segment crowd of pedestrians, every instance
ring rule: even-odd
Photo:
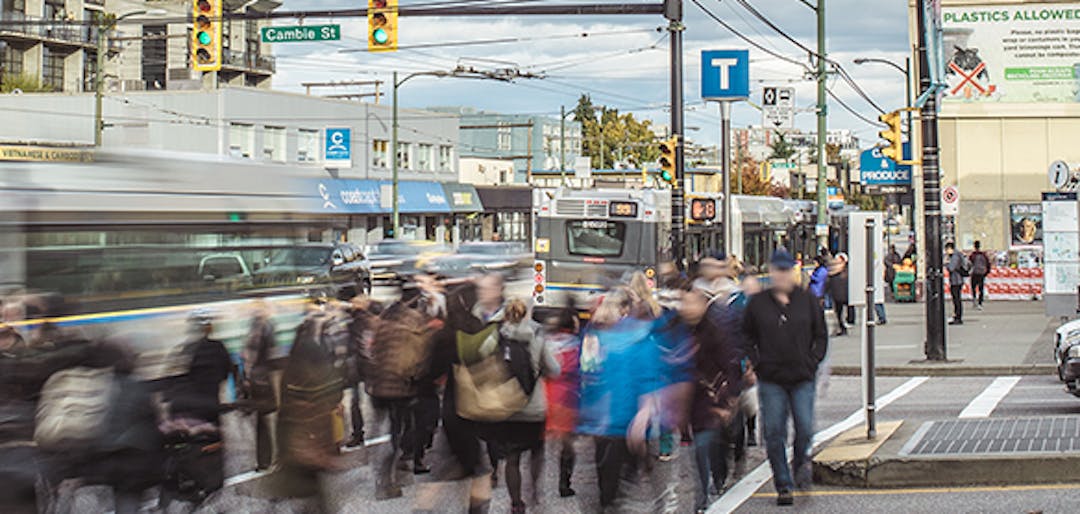
[[[279,477],[273,494],[288,496],[319,494],[320,476],[346,469],[348,448],[368,449],[377,500],[401,497],[412,482],[412,512],[489,512],[493,488],[505,484],[514,514],[545,502],[544,469],[547,449],[558,461],[557,495],[565,498],[579,494],[579,467],[594,465],[600,510],[614,509],[627,499],[627,484],[644,478],[685,448],[697,469],[695,508],[700,513],[744,471],[748,446],[756,446],[760,427],[782,505],[792,503],[792,489],[808,486],[815,376],[828,342],[820,295],[831,290],[839,318],[844,302],[838,285],[844,267],[814,270],[809,289],[802,288],[794,257],[781,250],[770,261],[767,289],[734,258],[714,253],[696,264],[697,276],[687,276],[669,262],[653,273],[633,272],[589,305],[574,305],[536,317],[521,298],[507,297],[502,275],[490,274],[448,284],[431,275],[416,275],[398,298],[382,303],[364,295],[347,302],[319,300],[309,304],[285,358],[274,358],[280,341],[272,303],[252,301],[247,335],[235,359],[215,336],[215,314],[197,309],[187,319],[187,342],[175,351],[180,370],[152,382],[134,378],[131,346],[120,340],[92,341],[46,323],[20,323],[26,319],[48,318],[48,312],[28,312],[28,300],[5,299],[0,339],[0,475],[8,485],[0,494],[0,511],[30,512],[55,503],[66,480],[112,485],[118,514],[137,512],[148,489],[160,490],[159,505],[178,499],[197,504],[224,486],[222,412],[240,408],[254,427],[254,469]],[[388,428],[389,444],[365,446],[365,430]],[[789,467],[786,451],[789,419],[795,424],[794,459]],[[446,505],[454,488],[468,490],[464,505]],[[238,401],[223,405],[222,389],[235,383]],[[375,419],[364,419],[364,402],[372,404]]]

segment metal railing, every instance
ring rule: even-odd
[[[82,45],[83,44],[92,43],[90,26],[74,26],[63,20],[56,20],[56,24],[0,25],[0,33],[19,34],[38,39],[45,39]],[[14,11],[1,11],[0,20],[9,21],[45,21],[42,17],[28,15],[22,12]]]

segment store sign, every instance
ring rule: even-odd
[[[28,146],[0,146],[0,161],[23,161],[46,162],[93,162],[93,152],[89,150],[65,148],[59,148]]]
[[[882,155],[879,148],[873,148],[860,153],[860,180],[863,186],[911,186],[912,172],[911,167],[898,165],[895,161]],[[905,143],[905,154],[910,154],[910,145]]]
[[[1026,3],[1021,5],[942,7],[945,61],[945,80],[948,86],[944,94],[944,101],[965,102],[1059,103],[1080,101],[1080,47],[1076,34],[1080,24],[1080,3]]]

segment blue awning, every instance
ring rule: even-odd
[[[314,195],[310,197],[309,210],[321,213],[375,214],[387,214],[392,212],[392,181],[336,179],[328,178],[313,180],[305,183],[306,193]],[[398,194],[399,202],[399,211],[403,213],[450,213],[450,206],[442,185],[436,182],[400,181]]]

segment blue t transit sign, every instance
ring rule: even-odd
[[[324,159],[328,165],[342,165],[348,168],[351,164],[351,128],[327,128],[325,132],[325,142]]]
[[[746,100],[749,96],[750,90],[749,67],[749,50],[703,50],[701,56],[701,90],[703,99],[710,100]]]

